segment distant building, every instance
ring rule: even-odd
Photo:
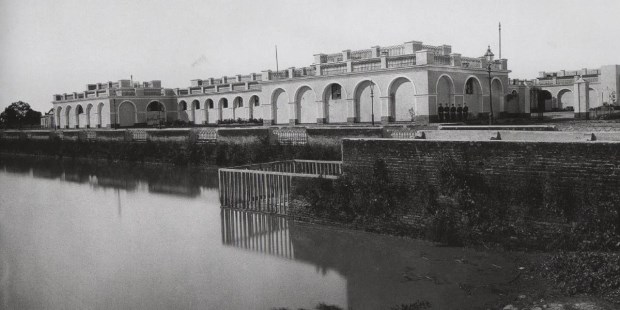
[[[363,50],[347,50],[332,54],[315,54],[313,65],[276,71],[267,70],[260,73],[193,80],[187,89],[164,89],[158,80],[138,85],[128,80],[88,85],[85,92],[55,95],[53,103],[56,123],[63,128],[146,126],[162,121],[168,122],[178,120],[196,124],[212,124],[224,119],[263,119],[264,124],[271,125],[365,123],[376,122],[388,123],[417,121],[424,123],[437,120],[437,106],[467,105],[472,118],[489,114],[491,100],[496,117],[503,113],[520,114],[529,113],[529,107],[513,102],[509,105],[505,102],[509,81],[507,59],[493,60],[490,64],[493,73],[489,82],[486,57],[465,57],[453,52],[450,45],[431,46],[414,40],[400,45],[385,47],[376,46]]]
[[[161,82],[156,80],[142,83],[133,82],[129,80],[120,80],[116,82],[112,82],[92,84],[88,84],[86,91],[59,95],[54,95],[53,107],[55,122],[59,128],[83,128],[128,127],[139,125],[157,124],[161,121],[163,122],[177,119],[177,106],[176,95],[172,90],[161,88]]]
[[[55,128],[54,113],[53,114],[54,109],[53,108],[48,111],[48,112],[41,116],[41,120],[40,124],[41,128]]]
[[[554,72],[541,72],[537,78],[532,80],[511,80],[509,88],[509,97],[514,98],[518,96],[533,109],[549,111],[560,110],[574,110],[576,117],[585,117],[589,109],[599,107],[605,104],[618,104],[617,95],[620,90],[620,65],[606,65],[596,69],[585,69],[571,71],[565,70]],[[530,98],[530,91],[533,87],[541,90],[540,101]]]

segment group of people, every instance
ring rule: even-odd
[[[469,108],[465,102],[462,108],[460,104],[456,107],[452,103],[451,107],[445,104],[445,108],[441,102],[438,107],[438,114],[440,122],[447,121],[462,121],[467,120],[468,116],[468,112]]]

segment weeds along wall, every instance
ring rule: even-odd
[[[343,139],[343,170],[362,169],[371,169],[377,159],[383,159],[391,177],[397,182],[423,181],[438,185],[437,172],[449,161],[468,170],[489,178],[494,178],[498,185],[509,188],[537,179],[550,178],[553,186],[562,188],[563,184],[573,184],[579,187],[563,188],[569,192],[580,193],[586,190],[618,190],[620,175],[620,142],[567,142],[561,143],[545,142],[489,141],[453,141],[370,139]]]
[[[454,141],[377,139],[344,139],[342,147],[344,176],[335,181],[323,179],[301,181],[293,186],[295,196],[290,214],[294,217],[307,220],[333,222],[376,231],[420,237],[450,244],[477,244],[489,242],[512,248],[547,249],[615,249],[620,249],[620,210],[618,206],[620,178],[620,142],[580,142]]]

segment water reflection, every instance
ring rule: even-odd
[[[492,308],[515,275],[514,262],[506,255],[456,248],[438,247],[425,242],[294,222],[284,217],[239,210],[219,209],[216,172],[158,166],[154,167],[81,163],[68,161],[0,159],[0,189],[14,195],[0,195],[0,295],[8,309],[37,308],[162,309],[166,308],[233,309],[310,308],[321,302],[336,305],[344,309],[387,309],[396,305],[427,301],[436,309],[465,309]]]
[[[146,186],[149,192],[156,193],[178,195],[189,197],[197,197],[200,193],[202,188],[217,189],[217,170],[213,168],[193,168],[158,165],[112,164],[105,162],[90,162],[74,160],[57,160],[46,158],[30,158],[0,157],[0,169],[10,173],[25,174],[32,173],[33,177],[49,179],[58,179],[69,182],[81,184],[89,183],[93,187],[120,189],[128,191],[135,191],[141,186]]]
[[[126,180],[135,180],[137,187],[129,192],[116,185],[113,190],[94,186],[102,176],[95,168],[84,169],[92,174],[83,184],[64,180],[65,170],[52,179],[35,177],[32,172],[40,169],[14,169],[6,160],[0,167],[0,309],[271,309],[275,307],[308,308],[322,302],[346,308],[346,280],[335,271],[326,274],[316,273],[312,265],[290,259],[283,259],[276,255],[293,256],[292,252],[276,250],[279,236],[266,236],[271,232],[286,233],[286,224],[256,216],[247,226],[237,226],[242,230],[229,234],[231,246],[222,243],[222,216],[217,189],[204,190],[196,197],[155,194],[148,189],[147,181],[134,176],[120,178],[112,184],[127,184]],[[247,242],[239,243],[244,237]]]
[[[324,274],[334,271],[347,278],[347,305],[352,309],[385,309],[393,306],[418,302],[430,302],[434,309],[471,309],[493,306],[500,295],[506,293],[508,282],[516,273],[512,261],[501,254],[482,252],[460,248],[438,247],[426,242],[372,234],[356,231],[342,230],[295,222],[280,216],[224,208],[221,213],[222,227],[222,242],[226,245],[314,265],[317,273]]]
[[[294,259],[294,252],[289,230],[289,220],[282,216],[274,216],[267,214],[254,212],[240,211],[226,208],[222,208],[221,212],[222,242],[223,244],[289,259]]]

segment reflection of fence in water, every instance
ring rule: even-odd
[[[221,210],[222,244],[282,257],[290,259],[294,259],[294,251],[292,242],[290,237],[288,220],[284,217],[260,213],[222,208]]]
[[[297,178],[316,178],[320,177],[334,179],[341,174],[341,162],[331,161],[307,161],[291,160],[286,161],[249,165],[231,168],[225,168],[219,169],[219,192],[221,205],[225,207],[286,215],[293,184],[293,180]]]

